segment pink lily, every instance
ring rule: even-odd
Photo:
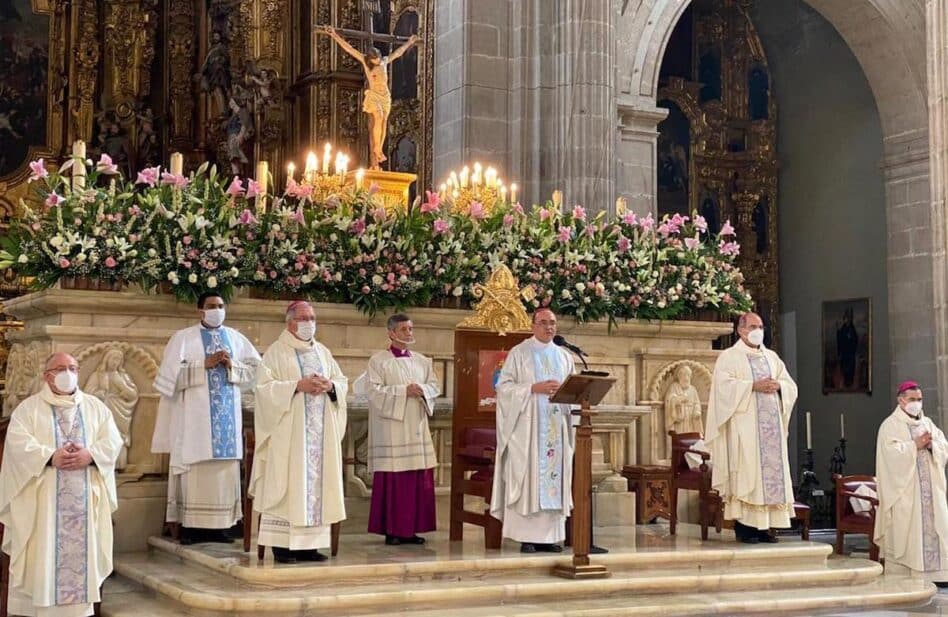
[[[426,200],[421,206],[421,212],[424,213],[436,212],[440,207],[440,198],[438,194],[429,190],[426,193]]]
[[[485,218],[486,214],[483,204],[479,202],[475,201],[470,204],[469,215],[472,219],[479,220]]]
[[[700,240],[697,232],[694,237],[684,239],[685,246],[690,250],[695,250],[700,244]]]
[[[30,162],[29,165],[31,172],[28,182],[31,182],[48,177],[48,172],[45,167],[45,163],[43,158],[38,159],[38,160]]]
[[[735,228],[731,225],[730,220],[726,220],[719,234],[721,236],[731,236],[736,235]]]
[[[243,184],[241,179],[236,175],[232,180],[225,193],[230,196],[235,198],[239,197],[243,194],[244,190]]]
[[[175,188],[184,189],[190,181],[181,174],[173,174],[169,172],[165,172],[161,174],[161,184],[171,186]]]
[[[617,246],[619,253],[627,253],[631,246],[631,242],[628,238],[624,236],[620,236],[620,237],[617,243]]]
[[[693,222],[696,229],[703,233],[707,232],[708,226],[706,219],[700,215],[696,215]]]
[[[241,225],[253,225],[258,223],[258,222],[252,211],[249,209],[244,209],[239,216],[238,221]]]
[[[160,175],[160,166],[146,168],[138,172],[136,182],[136,184],[144,184],[150,187],[154,187],[158,182]]]
[[[565,243],[569,242],[573,235],[573,231],[571,227],[565,226],[560,226],[558,233],[558,238],[560,242]]]
[[[96,171],[106,175],[117,175],[119,172],[118,166],[114,164],[111,158],[108,154],[102,153],[99,160],[96,165]]]
[[[572,211],[572,215],[574,219],[582,220],[586,220],[586,209],[579,205],[576,205]]]
[[[59,206],[65,199],[54,192],[49,194],[44,203],[45,207],[49,209]]]

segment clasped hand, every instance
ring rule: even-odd
[[[537,394],[544,394],[551,397],[560,387],[560,382],[551,379],[540,382],[534,383],[531,388],[531,392]]]
[[[420,385],[413,383],[407,385],[406,390],[406,395],[409,397],[421,398],[425,395]]]
[[[927,432],[920,435],[914,439],[916,445],[919,450],[921,450],[929,448],[932,442],[932,437],[930,433]]]
[[[332,381],[319,375],[314,374],[300,379],[297,383],[297,391],[309,394],[322,394],[331,391],[333,387]]]
[[[226,368],[231,368],[232,362],[228,352],[225,350],[221,350],[206,357],[205,364],[205,369],[212,369],[223,363]]]
[[[74,444],[67,442],[64,446],[54,451],[51,461],[52,465],[58,469],[67,471],[81,469],[88,466],[93,462],[93,458],[88,449],[78,447]]]
[[[765,378],[754,382],[753,385],[752,391],[764,393],[775,393],[781,390],[780,383],[776,380],[769,378]]]

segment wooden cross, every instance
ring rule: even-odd
[[[363,30],[356,30],[340,28],[334,29],[341,35],[350,39],[356,39],[362,41],[367,41],[371,44],[375,43],[400,44],[408,41],[409,37],[374,32],[373,15],[381,11],[378,0],[364,0],[361,11],[363,23]]]

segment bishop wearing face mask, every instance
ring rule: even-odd
[[[55,353],[47,360],[43,377],[45,383],[40,392],[26,399],[13,411],[6,436],[0,479],[0,521],[5,527],[2,550],[10,557],[8,610],[11,615],[37,615],[47,617],[84,617],[93,614],[93,603],[100,601],[100,587],[112,570],[112,514],[117,507],[114,467],[123,442],[109,409],[96,397],[81,392],[77,386],[79,367],[74,357],[64,353]]]
[[[225,302],[218,293],[209,292],[201,295],[197,304],[200,323],[176,332],[166,345],[154,387],[161,395],[152,443],[152,452],[170,453],[166,521],[181,524],[180,541],[185,544],[202,541],[230,543],[232,539],[227,532],[242,516],[239,465],[243,455],[241,399],[240,385],[252,384],[260,357],[251,342],[237,331],[222,325],[225,317]]]
[[[720,355],[715,364],[708,407],[705,440],[711,454],[712,468],[712,488],[718,491],[724,502],[724,518],[734,520],[737,539],[745,543],[776,542],[777,538],[769,532],[772,528],[789,528],[794,500],[787,451],[788,426],[793,406],[797,398],[797,387],[777,354],[763,346],[764,328],[761,318],[752,312],[740,316],[737,329],[740,340]]]
[[[886,573],[893,569],[907,569],[933,581],[941,587],[948,586],[948,505],[945,470],[948,459],[948,443],[943,432],[922,412],[923,396],[918,382],[905,381],[897,389],[898,405],[891,415],[883,421],[878,433],[876,455],[876,472],[879,503],[876,516],[874,539],[886,561]]]
[[[412,320],[405,314],[395,314],[388,318],[387,329],[390,347],[373,355],[369,360],[367,372],[369,411],[368,459],[369,471],[374,473],[368,532],[385,535],[387,545],[424,544],[424,539],[416,534],[436,530],[436,521],[433,471],[437,461],[427,418],[433,415],[435,399],[441,391],[430,359],[408,347],[414,343]]]
[[[316,326],[314,309],[308,302],[296,301],[286,310],[286,328],[264,354],[257,378],[255,420],[256,445],[250,488],[255,510],[261,513],[258,545],[272,547],[276,562],[323,561],[327,557],[318,551],[331,545],[330,525],[346,518],[343,494],[342,441],[346,426],[346,399],[348,383],[328,348],[315,340]]]

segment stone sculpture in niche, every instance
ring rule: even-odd
[[[691,368],[686,365],[680,365],[675,372],[675,380],[669,384],[664,398],[665,406],[665,420],[666,430],[673,430],[679,433],[696,432],[703,433],[702,406],[697,390],[691,383],[693,374]]]
[[[103,354],[102,359],[85,384],[84,391],[101,399],[112,412],[116,424],[123,438],[123,446],[116,465],[116,470],[123,470],[128,464],[128,450],[131,445],[131,425],[140,396],[138,388],[131,377],[124,369],[125,353],[120,348],[111,348]]]

